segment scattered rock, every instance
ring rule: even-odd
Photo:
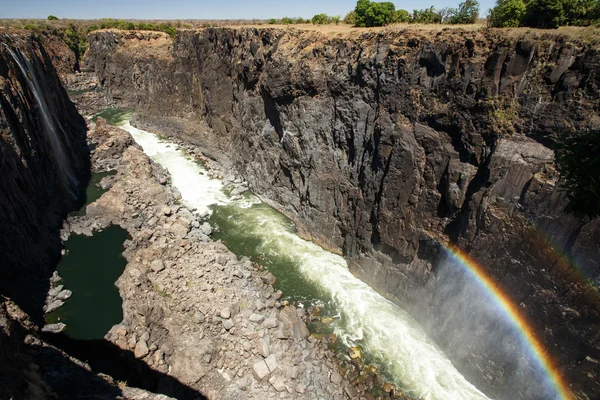
[[[50,324],[46,325],[42,328],[42,332],[54,333],[55,334],[63,332],[66,328],[66,324],[62,323],[53,323],[55,324]]]
[[[253,365],[253,369],[256,377],[258,378],[256,379],[262,380],[270,376],[270,371],[267,365],[264,360],[261,360]]]
[[[228,331],[233,328],[234,324],[232,320],[230,319],[228,319],[223,321],[223,327]]]
[[[139,340],[136,345],[134,350],[134,354],[135,358],[139,359],[144,357],[149,353],[149,349],[147,343],[143,340]]]
[[[165,269],[165,266],[162,260],[161,260],[158,259],[151,262],[150,267],[155,273],[157,273]]]

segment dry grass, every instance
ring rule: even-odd
[[[323,33],[329,36],[340,36],[349,37],[367,32],[399,32],[404,31],[427,32],[451,32],[455,30],[470,32],[494,32],[513,39],[554,40],[558,37],[594,44],[600,44],[600,28],[594,27],[562,27],[558,29],[548,30],[529,28],[487,28],[483,21],[477,24],[463,25],[429,24],[414,24],[400,23],[384,27],[358,28],[344,23],[321,25],[313,25],[309,23],[288,25],[276,24],[268,24],[268,20],[201,20],[183,19],[181,20],[128,20],[136,23],[169,24],[181,29],[199,29],[209,27],[228,27],[232,28],[249,27],[288,29],[293,29]],[[44,24],[53,28],[64,28],[72,23],[79,27],[86,27],[92,25],[100,26],[103,20],[78,20],[62,19],[54,21],[50,21],[43,19],[0,19],[0,27],[12,28],[21,27],[27,24]]]

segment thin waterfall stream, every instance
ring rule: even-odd
[[[27,57],[18,50],[14,51],[5,44],[3,44],[11,55],[24,77],[27,85],[32,93],[38,104],[44,127],[45,135],[51,147],[54,154],[54,158],[61,172],[61,177],[66,189],[70,192],[72,197],[76,197],[73,191],[78,184],[70,168],[65,152],[63,143],[57,131],[57,124],[54,123],[53,117],[38,81],[35,70]],[[58,124],[58,129],[63,129]]]
[[[220,230],[213,238],[222,240],[237,256],[247,256],[267,267],[277,278],[276,285],[289,301],[307,306],[317,304],[322,308],[322,314],[331,317],[330,329],[346,347],[359,346],[368,361],[377,365],[387,379],[396,384],[407,393],[427,400],[470,399],[488,399],[485,395],[467,380],[428,336],[420,325],[406,312],[380,295],[365,283],[353,276],[343,258],[299,237],[292,222],[248,192],[240,196],[230,196],[220,180],[210,178],[203,167],[194,161],[174,143],[163,140],[156,135],[133,127],[123,115],[115,115],[111,121],[128,131],[149,156],[170,171],[173,185],[181,192],[183,203],[200,214],[209,213],[208,220]]]

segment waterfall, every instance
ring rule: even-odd
[[[44,127],[43,132],[52,149],[54,155],[54,159],[60,172],[62,182],[73,198],[76,198],[73,188],[77,186],[78,182],[71,170],[67,156],[66,156],[63,143],[57,132],[57,125],[54,120],[42,91],[34,70],[29,60],[20,50],[16,49],[16,52],[4,43],[3,44],[8,51],[19,68],[24,78],[38,105]],[[58,125],[63,135],[65,131]]]

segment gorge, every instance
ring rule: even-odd
[[[600,59],[594,45],[550,33],[530,38],[512,37],[505,31],[401,31],[321,33],[309,30],[253,28],[208,28],[196,31],[180,30],[174,38],[159,32],[98,31],[90,34],[84,66],[93,71],[110,102],[136,111],[123,127],[172,176],[167,184],[159,165],[150,163],[126,134],[99,121],[88,136],[99,143],[92,156],[92,165],[118,164],[111,190],[89,206],[82,220],[69,218],[70,231],[104,229],[112,223],[125,227],[132,237],[124,253],[129,263],[117,286],[123,298],[124,321],[106,336],[123,349],[132,336],[136,353],[140,336],[149,335],[145,342],[164,340],[185,352],[163,355],[171,367],[164,372],[211,398],[241,398],[242,387],[260,385],[260,376],[248,377],[244,368],[229,387],[221,370],[232,370],[223,351],[207,350],[231,312],[220,312],[221,301],[233,302],[231,321],[247,313],[231,287],[209,307],[214,316],[178,298],[194,291],[192,282],[238,268],[233,254],[197,233],[204,221],[188,215],[185,207],[222,231],[212,233],[239,257],[241,271],[262,260],[234,248],[235,244],[218,214],[225,211],[239,223],[231,232],[253,235],[268,244],[264,264],[273,253],[301,260],[299,270],[330,291],[334,281],[344,290],[332,293],[341,314],[333,326],[339,340],[388,360],[398,361],[396,377],[416,366],[409,379],[444,383],[441,376],[458,371],[438,393],[431,382],[418,389],[404,387],[410,395],[423,398],[590,399],[600,395],[597,285],[600,274],[600,222],[578,219],[564,212],[566,201],[554,164],[553,144],[560,133],[580,130],[597,122]],[[45,287],[60,249],[60,219],[75,208],[69,182],[89,179],[84,122],[68,99],[54,69],[62,70],[53,37],[38,38],[17,34],[2,36],[2,170],[14,174],[3,178],[1,249],[9,249],[2,292],[38,320],[44,299],[18,299],[30,282],[14,283],[37,275]],[[291,219],[300,236],[324,248],[288,235],[293,225],[252,200],[240,210],[222,210],[232,204],[215,178],[191,185],[200,174],[193,170],[182,176],[147,149],[140,133],[150,131],[203,155],[216,172],[237,177],[259,198]],[[153,263],[160,252],[176,252],[178,243],[199,250],[186,261]],[[416,351],[407,362],[394,352],[394,337],[412,351],[431,340],[435,358]],[[337,382],[338,369],[324,363],[309,395],[319,397],[317,387]],[[397,326],[401,310],[427,333],[415,342]],[[285,287],[284,277],[274,271],[282,295],[303,313],[293,292],[296,281]],[[308,396],[289,374],[284,377],[290,398]],[[345,384],[336,395],[358,398],[366,394]],[[210,265],[211,251],[220,254],[202,276],[191,265],[201,256],[200,266]],[[472,387],[476,397],[451,391],[462,380]],[[368,342],[383,332],[392,336],[379,350]],[[314,343],[291,334],[301,354]],[[279,321],[292,314],[277,297]],[[428,381],[435,362],[447,360],[451,360]],[[284,386],[281,376],[271,370],[275,391]],[[181,368],[191,359],[209,360],[203,365]],[[194,323],[165,321],[189,315]],[[143,203],[160,210],[151,214],[138,206]],[[270,237],[254,230],[263,222]],[[158,228],[172,232],[169,238],[159,236]],[[380,314],[373,304],[395,311]],[[213,320],[218,330],[201,327]],[[185,281],[183,292],[172,290]],[[132,335],[135,326],[148,328]],[[157,197],[150,205],[145,194]],[[175,206],[178,196],[186,207]],[[320,251],[328,256],[309,258]],[[291,328],[303,325],[290,319]],[[151,368],[163,368],[158,359]],[[16,236],[24,242],[11,245]]]

